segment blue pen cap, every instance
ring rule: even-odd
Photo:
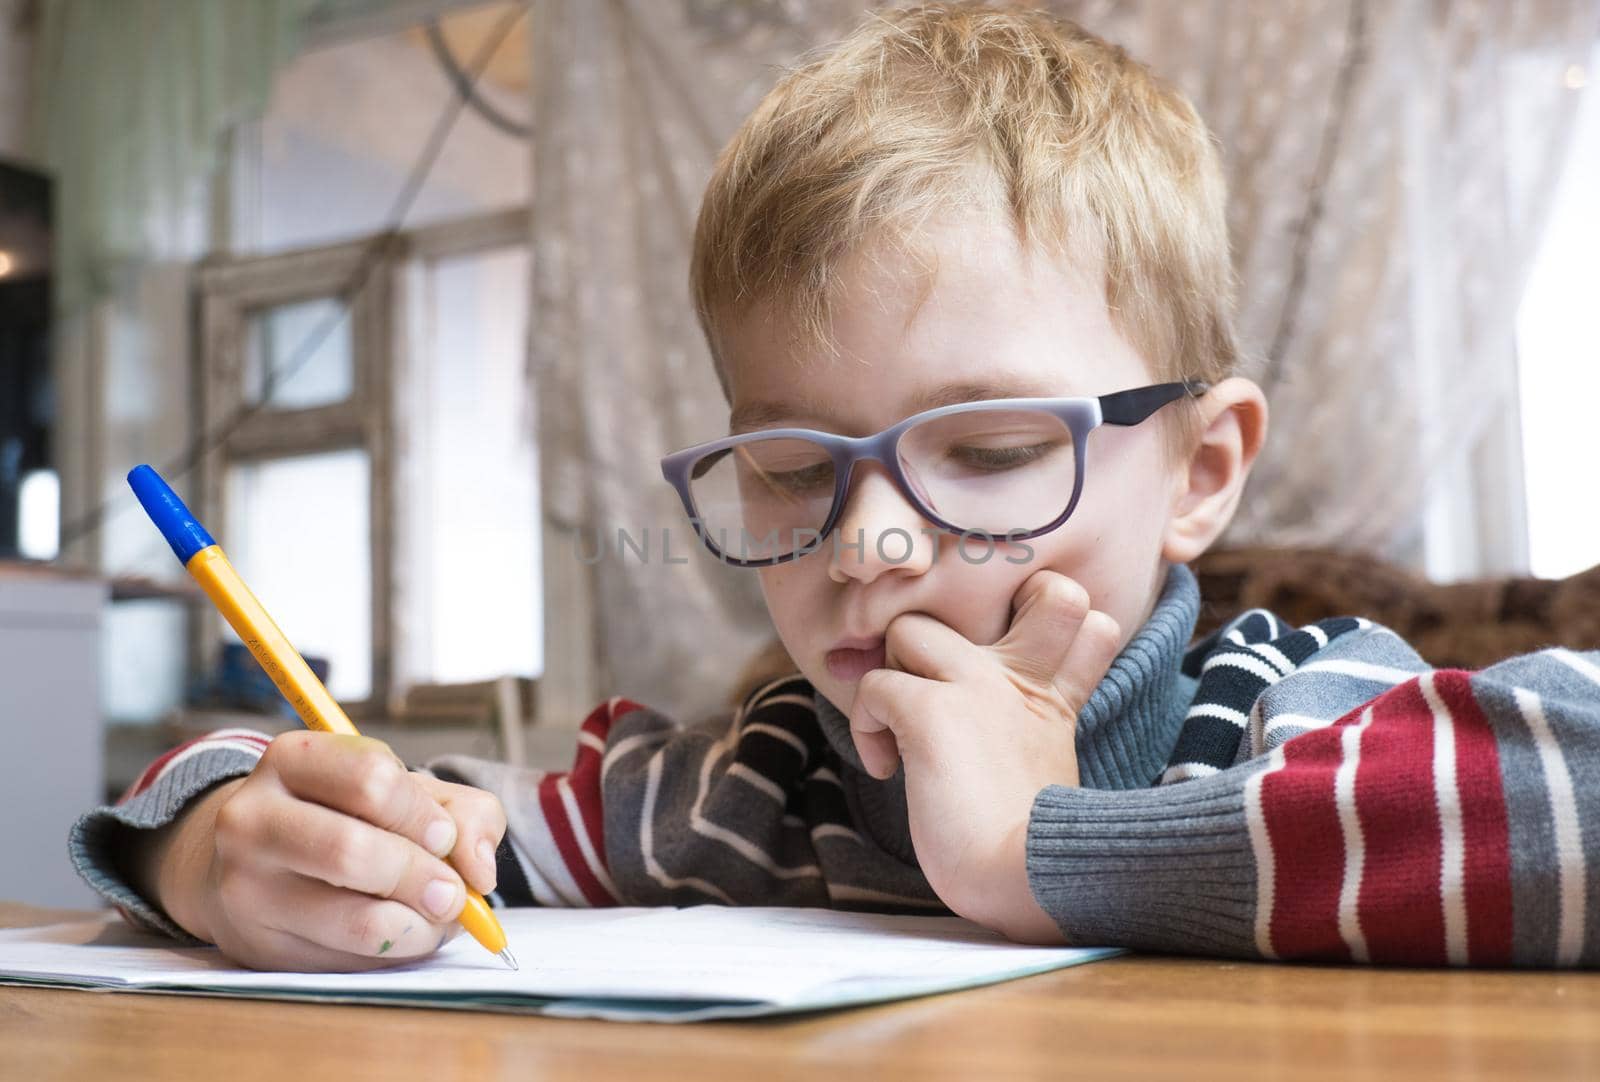
[[[159,529],[180,561],[185,565],[196,552],[215,544],[213,538],[194,517],[184,503],[151,466],[142,463],[128,473],[128,482],[148,515]]]

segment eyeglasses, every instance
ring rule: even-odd
[[[940,407],[915,414],[872,436],[850,437],[800,428],[764,430],[722,438],[673,453],[660,460],[664,478],[676,488],[694,528],[712,553],[725,562],[742,567],[768,566],[804,556],[829,536],[842,512],[857,463],[867,460],[881,462],[900,491],[924,518],[944,531],[1016,542],[1039,536],[1063,525],[1077,504],[1083,487],[1086,438],[1100,424],[1135,426],[1186,394],[1197,398],[1210,388],[1201,381],[1182,381],[1140,387],[1097,397],[998,399]]]

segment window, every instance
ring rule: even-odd
[[[369,507],[370,461],[365,449],[353,448],[315,454],[245,461],[231,467],[226,480],[227,552],[255,594],[270,599],[271,616],[301,653],[329,661],[328,689],[343,702],[366,700],[372,693],[372,640]],[[230,627],[223,634],[238,641]]]
[[[292,642],[303,652],[328,656],[333,691],[358,713],[379,705],[389,685],[389,576],[392,554],[388,525],[393,490],[390,374],[393,265],[365,242],[303,252],[216,263],[202,270],[202,431],[223,433],[201,460],[201,521],[227,523],[226,544],[246,581],[251,582]],[[200,671],[210,671],[226,625],[212,613],[205,613],[195,642]],[[327,611],[319,615],[314,584],[341,576],[342,588],[322,600]],[[365,598],[368,611],[354,614],[343,606]],[[332,568],[325,567],[324,550],[334,551]]]
[[[225,433],[204,459],[201,520],[224,523],[229,554],[297,649],[330,661],[329,690],[355,715],[384,713],[395,695],[412,682],[461,682],[542,672],[537,459],[525,371],[529,281],[528,216],[521,210],[432,225],[382,242],[369,238],[341,245],[215,262],[201,272],[205,430]],[[202,668],[209,668],[226,625],[206,612],[195,647]]]
[[[493,249],[424,262],[419,300],[424,327],[416,337],[417,357],[412,366],[414,404],[406,418],[416,470],[404,485],[410,558],[402,561],[410,606],[403,678],[444,683],[479,681],[504,675],[537,676],[542,670],[538,465],[525,369],[529,257],[525,246]]]
[[[1594,317],[1595,261],[1600,255],[1600,208],[1594,197],[1600,190],[1600,94],[1593,84],[1600,76],[1599,48],[1586,72],[1578,67],[1568,72],[1568,85],[1584,94],[1575,122],[1569,156],[1518,313],[1517,334],[1531,571],[1542,577],[1564,577],[1600,563],[1600,503],[1592,499],[1596,412],[1600,407],[1600,328]]]

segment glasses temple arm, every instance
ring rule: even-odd
[[[1196,397],[1203,394],[1210,388],[1208,383],[1191,380],[1154,385],[1128,390],[1099,397],[1103,423],[1127,426],[1139,424],[1161,407],[1186,393]]]

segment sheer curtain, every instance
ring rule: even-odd
[[[1446,578],[1524,570],[1526,565],[1513,322],[1579,99],[1564,76],[1586,58],[1600,30],[1600,5],[1591,0],[1505,4],[1496,0],[1243,3],[1130,4],[1095,0],[1066,7],[1177,82],[1193,97],[1223,146],[1230,182],[1231,226],[1242,287],[1242,330],[1272,404],[1273,430],[1227,540],[1362,548]]]
[[[1273,431],[1225,543],[1333,544],[1362,548],[1422,568],[1431,534],[1484,544],[1455,554],[1458,571],[1518,562],[1520,500],[1512,320],[1577,97],[1562,76],[1584,57],[1600,26],[1597,0],[1324,3],[1313,0],[1085,0],[1051,5],[1126,47],[1193,97],[1221,142],[1232,191],[1231,223],[1241,284],[1243,338],[1272,403]],[[551,631],[550,671],[572,673],[572,703],[591,693],[623,693],[689,713],[717,701],[742,661],[771,635],[754,582],[677,543],[678,565],[611,554],[584,565],[575,553],[596,554],[597,533],[669,526],[685,541],[681,514],[655,466],[660,453],[722,431],[724,407],[686,300],[685,271],[695,205],[716,151],[790,58],[843,32],[862,15],[862,3],[706,0],[549,0],[535,7],[535,320],[529,371],[540,400],[547,522],[547,577],[565,576]]]

